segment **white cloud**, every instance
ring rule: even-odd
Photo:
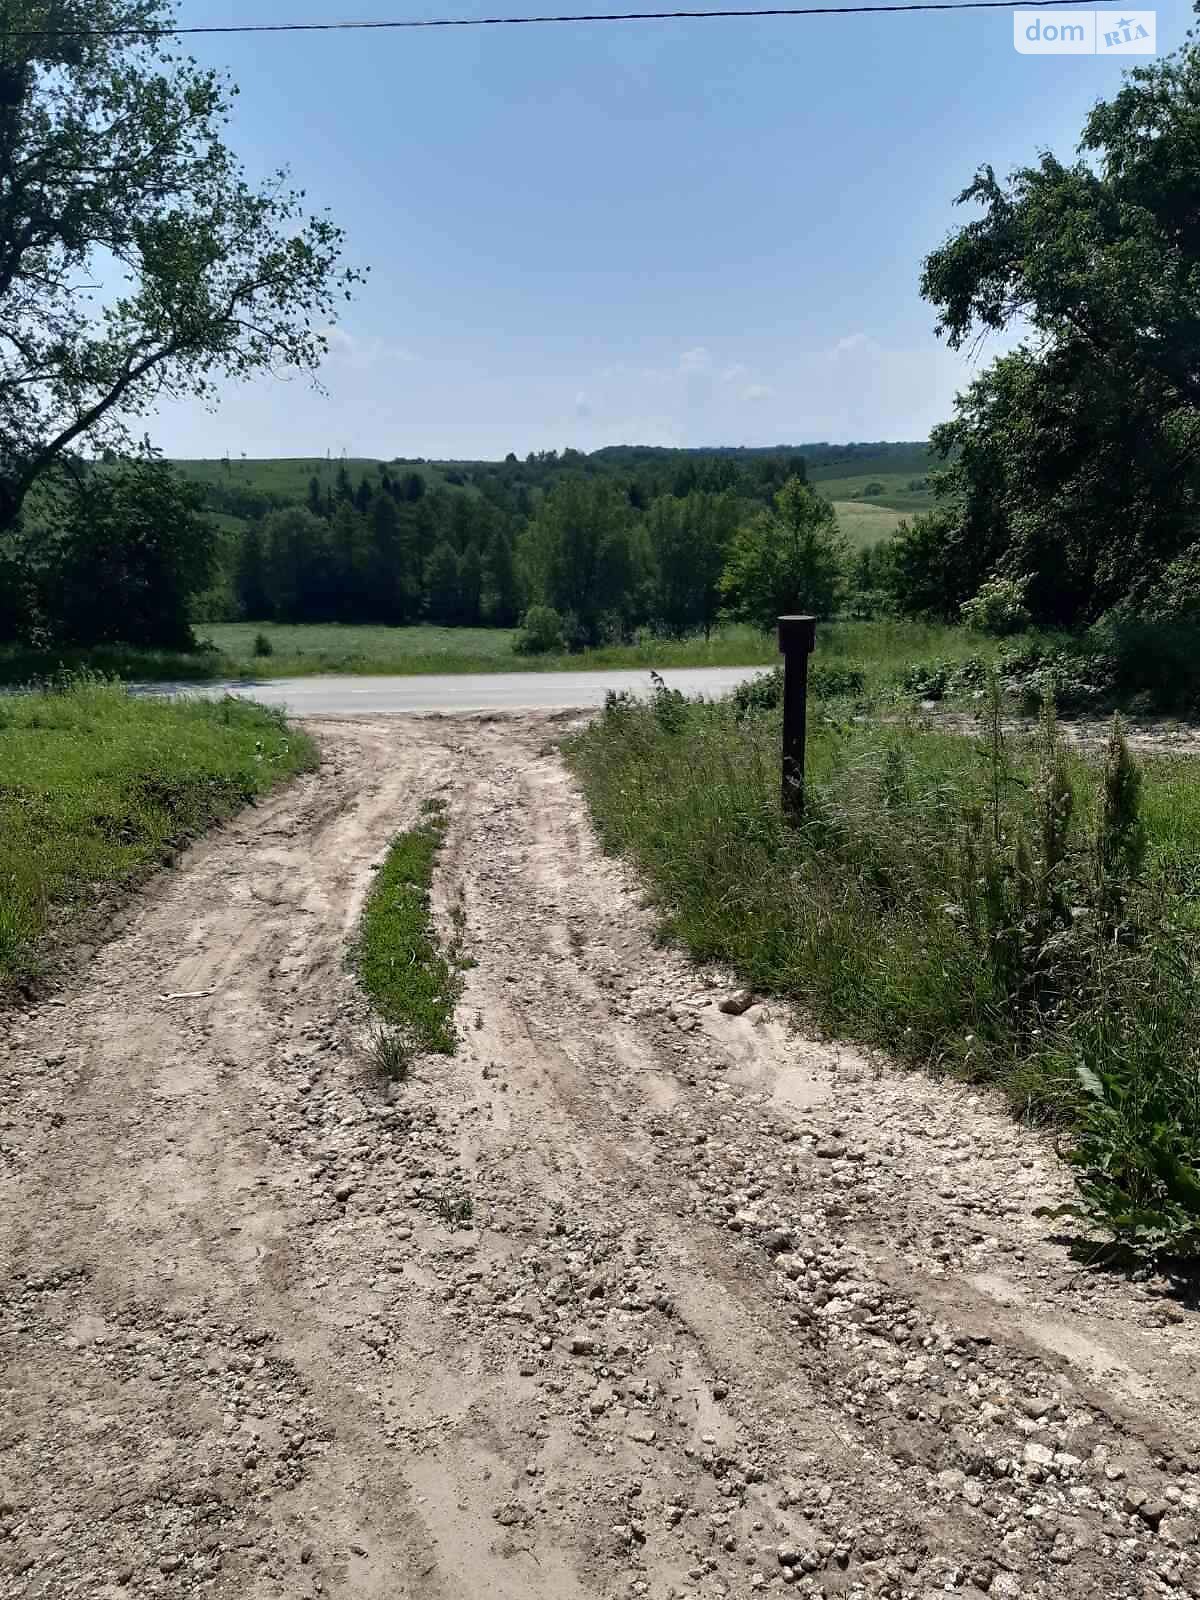
[[[755,403],[764,401],[772,396],[774,392],[770,386],[756,383],[747,386],[741,392],[741,398],[746,401]]]
[[[319,330],[326,340],[328,347],[327,366],[343,366],[357,372],[366,371],[381,363],[410,363],[418,360],[416,354],[407,348],[373,336],[361,337],[342,326],[332,325]]]
[[[708,373],[712,370],[713,360],[711,354],[705,347],[696,347],[683,352],[679,360],[679,367],[681,372],[691,375]]]
[[[836,356],[870,350],[878,353],[882,353],[881,347],[868,335],[863,332],[856,332],[839,340],[833,347],[830,354]]]

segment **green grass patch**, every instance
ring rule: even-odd
[[[274,712],[243,701],[154,700],[135,697],[118,685],[94,679],[69,681],[55,691],[0,697],[0,995],[12,996],[45,968],[47,935],[70,936],[72,925],[112,888],[128,882],[191,837],[225,818],[285,777],[316,764],[315,746]]]
[[[632,643],[528,657],[513,651],[514,629],[328,624],[281,624],[248,622],[196,624],[204,648],[192,653],[152,652],[116,647],[90,652],[0,650],[0,683],[20,684],[70,671],[90,670],[130,681],[234,681],[247,684],[269,679],[318,675],[446,675],[771,665],[779,661],[775,633],[732,624],[703,635],[670,640],[644,632]],[[993,661],[1005,644],[960,627],[895,620],[822,623],[817,636],[818,658],[854,662],[864,669],[870,694],[882,693],[917,661],[943,669],[974,657]],[[260,635],[269,643],[270,654],[255,654]],[[1021,641],[1032,646],[1048,636],[1029,633]]]
[[[293,625],[234,623],[206,625],[197,629],[227,664],[231,676],[289,677],[325,673],[361,675],[581,671],[610,669],[766,665],[779,661],[776,635],[747,626],[729,625],[704,636],[670,639],[643,634],[633,643],[530,657],[513,652],[514,630],[423,625],[404,627],[331,624]],[[818,654],[863,663],[873,684],[888,681],[914,660],[933,658],[958,661],[981,652],[990,657],[999,649],[998,643],[961,628],[900,621],[831,623],[818,628]],[[255,640],[260,633],[270,641],[271,655],[255,657]]]
[[[880,544],[891,538],[904,519],[904,513],[875,504],[837,499],[834,504],[839,530],[853,548],[858,549]]]
[[[532,657],[518,655],[513,648],[515,629],[422,626],[400,627],[331,624],[287,625],[239,623],[202,626],[199,630],[230,664],[231,675],[285,677],[327,673],[359,675],[408,675],[580,671],[619,668],[753,664],[777,659],[774,636],[738,625],[715,631],[707,641],[701,635],[677,641],[644,635],[638,642],[572,653],[560,652]],[[271,642],[270,657],[254,657],[255,638],[261,633]]]
[[[446,819],[440,803],[430,802],[420,825],[396,836],[368,897],[351,957],[358,979],[385,1027],[376,1039],[376,1062],[389,1077],[404,1077],[412,1052],[453,1055],[458,1047],[452,1019],[460,990],[459,963],[442,952],[430,916],[430,888],[434,866],[445,835]]]
[[[1102,767],[1046,735],[1002,738],[995,723],[979,739],[927,731],[912,723],[852,722],[814,704],[810,729],[808,811],[798,830],[780,814],[779,713],[739,715],[730,703],[696,707],[662,692],[647,706],[618,700],[567,747],[605,846],[636,861],[658,901],[665,931],[698,958],[729,964],[748,985],[793,999],[831,1034],[860,1039],[934,1071],[997,1084],[1021,1114],[1063,1120],[1077,1128],[1085,1211],[1141,1255],[1200,1254],[1200,781],[1196,765],[1170,757],[1145,761],[1136,830],[1122,834],[1108,815]]]
[[[317,675],[448,675],[598,670],[611,668],[750,665],[776,660],[775,636],[737,625],[714,631],[710,638],[662,639],[645,634],[638,642],[570,654],[563,651],[539,657],[519,656],[513,649],[514,629],[328,624],[253,623],[198,623],[195,630],[205,648],[191,653],[154,652],[116,646],[95,652],[0,650],[0,683],[22,684],[70,671],[91,670],[129,681],[235,681],[252,684],[256,680]],[[259,634],[270,642],[270,655],[254,654]]]

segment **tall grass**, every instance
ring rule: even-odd
[[[791,998],[829,1032],[858,1038],[932,1070],[997,1083],[1021,1113],[1076,1123],[1093,1166],[1121,1143],[1139,1148],[1152,1114],[1170,1131],[1161,1135],[1186,1167],[1200,1158],[1200,959],[1192,894],[1200,861],[1200,802],[1177,762],[1147,762],[1138,821],[1145,847],[1134,861],[1107,804],[1101,771],[1059,743],[1053,721],[1017,741],[1002,734],[997,696],[986,738],[972,739],[920,730],[916,725],[841,721],[817,707],[810,732],[808,810],[799,829],[781,815],[778,714],[739,716],[732,704],[688,705],[662,693],[649,705],[617,700],[567,747],[605,844],[638,862],[658,899],[665,929],[698,957],[730,964],[750,985]],[[1141,1196],[1131,1222],[1134,1184],[1108,1175],[1108,1226],[1141,1249],[1200,1249],[1200,1241]],[[1098,1114],[1115,1109],[1121,1129],[1087,1145]]]
[[[306,736],[287,727],[279,714],[243,701],[200,702],[140,699],[108,681],[70,680],[55,691],[0,697],[0,1000],[34,978],[42,965],[44,936],[52,929],[69,933],[72,919],[86,910],[107,887],[119,885],[204,828],[228,816],[283,777],[316,763],[316,751]]]

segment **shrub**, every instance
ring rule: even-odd
[[[851,663],[826,664],[810,664],[808,683],[810,697],[814,699],[830,699],[861,694],[866,686],[866,673],[862,667]],[[770,671],[737,686],[730,698],[737,714],[744,717],[774,710],[782,706],[784,689],[784,667],[778,666]]]
[[[777,666],[770,671],[743,682],[734,689],[730,698],[736,713],[741,717],[764,713],[779,708],[783,703],[784,680],[784,668]]]
[[[1033,709],[1049,696],[1065,711],[1080,711],[1097,708],[1111,701],[1117,690],[1117,668],[1110,652],[1092,647],[1085,638],[1060,645],[1039,645],[1017,646],[1001,652],[997,665],[1004,687],[1029,709]]]
[[[522,627],[514,639],[513,648],[518,654],[533,656],[561,650],[564,643],[562,618],[554,608],[543,605],[536,605],[529,608],[523,620]]]
[[[979,654],[960,659],[946,658],[913,663],[900,673],[897,682],[903,691],[923,699],[935,700],[969,694],[983,688],[988,681],[989,663]]]
[[[1017,579],[997,576],[988,579],[973,597],[959,606],[962,623],[981,632],[997,636],[1005,636],[1024,631],[1032,619],[1024,601],[1029,579]]]
[[[1188,547],[1165,567],[1141,608],[1141,617],[1150,621],[1176,623],[1200,623],[1200,543]]]
[[[1149,707],[1190,715],[1200,707],[1200,618],[1184,615],[1150,618],[1110,615],[1094,626],[1086,637],[1086,647],[1103,662],[1113,691],[1108,698],[1124,700],[1141,694]]]
[[[255,658],[265,658],[274,655],[274,647],[270,637],[259,631],[255,636],[252,653]]]
[[[810,666],[808,683],[810,695],[815,698],[829,699],[862,694],[866,683],[866,674],[862,667],[848,663],[826,665],[818,663]]]
[[[686,724],[691,703],[680,691],[669,687],[658,672],[651,671],[652,692],[651,703],[656,717],[661,726],[669,732],[680,732]]]

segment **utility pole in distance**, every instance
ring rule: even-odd
[[[816,617],[809,615],[789,615],[778,618],[779,647],[784,657],[784,695],[782,741],[782,804],[785,817],[797,824],[803,816],[805,803],[805,776],[808,660],[815,646]]]

